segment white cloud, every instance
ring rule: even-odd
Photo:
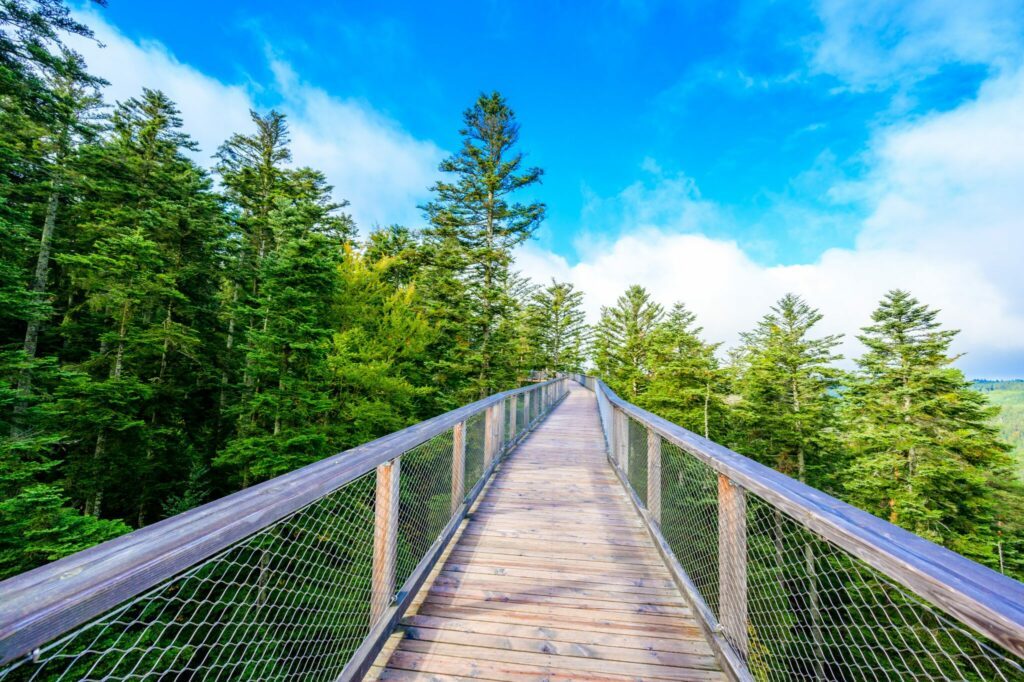
[[[280,100],[278,108],[289,116],[294,163],[322,170],[335,188],[335,197],[352,202],[348,209],[363,231],[375,224],[401,223],[412,224],[420,220],[416,205],[426,198],[444,152],[431,141],[417,139],[365,102],[335,97],[316,87],[296,79],[286,63],[276,59],[271,63]],[[186,131],[196,139],[202,149],[196,160],[209,167],[216,148],[233,133],[250,131],[249,109],[262,110],[249,86],[223,83],[178,60],[161,42],[131,40],[93,11],[81,15],[105,48],[89,41],[74,41],[74,47],[83,54],[92,72],[111,82],[104,95],[111,102],[139,95],[143,87],[162,90],[180,107]]]
[[[811,67],[813,71],[835,75],[855,89],[868,89],[913,82],[936,72],[942,65],[952,62],[989,65],[999,68],[1014,68],[1019,62],[1021,33],[1024,28],[1024,10],[1018,0],[931,0],[923,2],[893,2],[889,0],[821,0],[817,5],[817,12],[822,23],[822,32],[811,41]]]
[[[862,350],[853,337],[887,289],[904,287],[941,312],[942,323],[962,330],[956,349],[969,352],[960,365],[973,376],[1024,375],[1024,280],[1020,263],[1024,250],[1024,102],[1024,71],[995,77],[983,87],[975,100],[951,111],[880,131],[868,151],[873,169],[856,193],[867,202],[867,214],[853,249],[831,249],[812,263],[781,266],[760,266],[735,242],[707,236],[720,232],[726,215],[687,184],[668,178],[653,190],[622,193],[628,207],[618,212],[626,221],[617,240],[586,251],[576,265],[531,245],[522,250],[518,263],[525,273],[542,282],[552,276],[573,282],[584,291],[592,321],[601,305],[611,305],[628,284],[641,283],[664,305],[681,299],[697,313],[709,338],[735,344],[739,332],[750,328],[774,301],[789,290],[802,295],[825,314],[821,332],[848,334],[844,352],[855,357]],[[697,232],[688,216],[704,221]]]

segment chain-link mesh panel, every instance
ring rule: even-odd
[[[685,571],[714,614],[719,616],[718,581],[718,516],[717,475],[710,467],[672,443],[661,440],[661,476],[662,494],[661,531]]]
[[[747,565],[749,668],[759,680],[1023,680],[1024,672],[1020,660],[972,632],[844,550],[824,540],[755,495],[747,493]]]
[[[512,418],[515,408],[515,398],[511,399],[506,399],[503,401],[502,412],[504,421],[504,425],[502,430],[503,438],[502,451],[514,440],[515,434],[512,425]]]
[[[229,680],[335,679],[369,630],[374,514],[374,475],[372,471],[323,498],[40,649],[32,661],[18,662],[0,672],[0,680],[17,680],[184,679]]]
[[[478,482],[483,474],[486,439],[486,412],[480,412],[466,420],[465,433],[466,444],[465,463],[465,493],[468,494]]]
[[[628,449],[627,466],[627,474],[630,484],[640,500],[646,506],[648,501],[647,484],[648,463],[647,428],[641,423],[629,417],[625,417],[624,422],[627,427],[627,439],[626,444]]]
[[[453,457],[453,432],[449,430],[431,439],[402,455],[400,471],[400,490],[398,524],[398,552],[395,586],[401,587],[417,566],[451,518],[452,461]]]

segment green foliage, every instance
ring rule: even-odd
[[[424,233],[430,263],[423,281],[430,313],[440,320],[437,374],[454,387],[459,400],[482,397],[515,381],[516,370],[507,360],[515,339],[514,326],[509,324],[519,308],[508,287],[513,248],[528,240],[545,216],[545,205],[537,202],[524,205],[513,201],[516,194],[540,182],[543,172],[540,168],[523,168],[524,154],[514,150],[519,139],[519,127],[512,109],[498,92],[480,95],[475,104],[464,112],[464,126],[460,131],[463,141],[460,151],[442,162],[439,169],[453,179],[438,181],[432,189],[436,197],[423,207],[430,224]]]
[[[842,376],[832,365],[840,357],[833,352],[840,337],[829,335],[817,338],[810,335],[823,316],[796,295],[786,294],[758,323],[754,330],[742,335],[742,343],[734,358],[736,389],[741,398],[737,408],[734,440],[740,451],[793,477],[819,487],[834,489],[836,475],[841,467],[836,414],[839,402],[835,392]]]
[[[634,400],[646,390],[651,376],[650,355],[653,335],[664,314],[663,307],[652,301],[648,292],[642,286],[632,285],[618,299],[614,307],[602,307],[600,320],[594,331],[593,358],[598,373],[610,387],[628,400]]]
[[[1000,438],[1012,447],[1011,456],[1015,459],[1018,476],[1024,479],[1024,380],[1004,381],[981,381],[974,382],[974,388],[985,395],[991,405],[1000,409],[993,417],[992,424],[998,429]]]
[[[726,433],[726,400],[728,383],[715,354],[720,344],[708,344],[701,339],[702,328],[696,325],[696,316],[681,303],[677,303],[664,320],[653,330],[650,347],[651,378],[646,391],[638,397],[638,404],[683,427],[709,438],[723,440]]]
[[[957,331],[941,329],[936,311],[920,303],[907,292],[896,290],[887,293],[860,338],[868,350],[858,361],[860,372],[848,390],[848,444],[854,460],[846,482],[847,495],[855,504],[923,536],[992,566],[998,559],[997,521],[1001,516],[994,491],[1010,473],[1011,465],[1005,444],[999,441],[990,421],[995,411],[952,364],[956,358],[947,351]]]
[[[534,292],[526,309],[529,334],[526,339],[531,356],[528,362],[531,369],[543,370],[549,373],[560,372],[577,373],[582,371],[590,333],[585,321],[585,314],[583,310],[583,293],[574,289],[573,285],[552,280],[551,284]]]

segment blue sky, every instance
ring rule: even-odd
[[[975,375],[1024,375],[1024,341],[1007,342],[1007,335],[1024,339],[1024,285],[1014,266],[1023,248],[1019,182],[1024,176],[1023,102],[1024,10],[1019,2],[790,2],[399,2],[347,3],[211,2],[145,3],[111,0],[109,9],[85,13],[108,48],[82,47],[87,59],[112,82],[110,99],[127,96],[142,84],[164,88],[181,103],[185,121],[209,154],[228,131],[245,126],[245,108],[281,107],[293,120],[297,161],[324,168],[362,226],[395,221],[415,225],[438,159],[457,146],[460,115],[480,91],[499,89],[517,111],[529,161],[546,169],[544,184],[533,193],[549,206],[549,218],[519,263],[533,277],[570,279],[586,290],[592,315],[632,280],[646,284],[662,301],[686,300],[705,321],[709,336],[729,343],[787,289],[803,294],[827,314],[828,331],[855,332],[885,288],[903,285],[948,314],[947,322],[963,329],[966,368]],[[859,353],[851,336],[848,354]]]

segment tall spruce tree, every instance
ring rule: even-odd
[[[846,481],[846,497],[858,506],[929,539],[989,565],[998,567],[1000,510],[996,492],[1002,479],[1012,479],[1008,447],[999,441],[990,420],[995,411],[952,364],[959,356],[950,354],[949,347],[958,331],[941,328],[937,313],[903,290],[893,290],[886,294],[859,338],[868,349],[858,361],[859,373],[849,389],[846,413],[849,448],[854,458]]]
[[[205,399],[209,392],[211,346],[206,342],[215,313],[214,306],[224,222],[208,176],[184,155],[196,145],[184,132],[175,105],[158,91],[144,90],[142,96],[120,103],[111,116],[109,139],[83,149],[80,166],[92,178],[75,207],[76,233],[56,259],[72,286],[72,302],[61,330],[76,337],[64,352],[77,370],[59,387],[58,398],[77,445],[68,448],[72,491],[90,514],[106,513],[142,524],[150,514],[161,515],[164,481],[183,478],[191,465],[187,452],[202,445]],[[127,471],[139,485],[126,487],[119,482]]]
[[[347,215],[338,213],[345,204],[332,201],[331,191],[322,174],[309,168],[291,169],[283,165],[290,157],[285,117],[273,111],[265,117],[253,113],[256,134],[234,136],[219,150],[220,170],[229,198],[239,211],[237,222],[241,244],[225,300],[229,346],[240,354],[240,376],[227,412],[233,418],[234,430],[215,462],[231,472],[242,486],[289,471],[329,454],[336,430],[330,418],[334,406],[328,357],[339,321],[335,303],[341,283],[340,273],[345,247],[351,240],[355,228]]]
[[[787,293],[758,323],[754,330],[742,335],[742,344],[737,357],[737,388],[742,397],[738,410],[737,446],[741,452],[800,480],[825,489],[835,489],[835,476],[841,468],[838,435],[836,424],[841,374],[833,365],[841,357],[834,352],[841,338],[833,335],[817,337],[810,336],[823,316],[798,296]]]
[[[423,207],[430,224],[424,233],[434,261],[434,279],[425,281],[438,302],[434,312],[441,313],[444,341],[450,345],[440,351],[450,357],[458,356],[461,372],[447,363],[442,368],[447,380],[461,386],[461,397],[480,397],[504,386],[499,378],[509,373],[501,367],[510,338],[496,338],[497,332],[514,307],[505,290],[514,248],[531,237],[545,216],[544,203],[519,204],[513,197],[541,180],[543,170],[524,167],[524,155],[515,149],[519,139],[519,125],[511,108],[497,91],[488,95],[482,94],[464,114],[464,126],[460,131],[463,141],[461,150],[441,163],[440,170],[453,178],[439,181],[431,188],[436,197]]]
[[[583,293],[574,289],[573,284],[552,280],[551,284],[535,291],[527,307],[529,330],[528,339],[533,355],[531,363],[534,369],[549,372],[582,372],[590,331],[586,323],[583,308]]]
[[[595,365],[600,376],[611,388],[628,400],[635,401],[647,388],[651,376],[650,356],[653,333],[663,319],[664,311],[661,305],[652,301],[646,289],[638,285],[632,285],[618,298],[615,306],[602,308],[600,320],[595,328],[593,352]]]
[[[709,344],[701,339],[702,328],[696,325],[696,316],[681,303],[676,303],[665,319],[653,330],[650,346],[651,377],[647,390],[639,399],[640,405],[677,424],[709,438],[721,440],[726,432],[726,410],[725,399],[727,387],[726,377],[715,354],[719,344]]]

